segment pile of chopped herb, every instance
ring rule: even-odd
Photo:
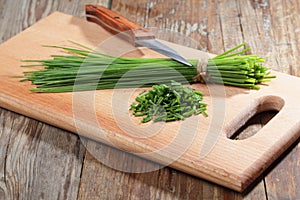
[[[168,121],[182,120],[193,115],[204,114],[202,115],[207,116],[206,109],[207,104],[202,101],[203,97],[202,93],[191,88],[181,85],[183,84],[173,81],[169,85],[163,84],[157,85],[153,85],[151,90],[142,93],[135,98],[136,102],[131,104],[130,109],[133,113],[134,116],[145,116],[141,121],[143,124],[152,120],[155,122],[162,121],[170,122]]]

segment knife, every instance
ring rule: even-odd
[[[112,11],[111,10],[99,5],[92,5],[88,4],[86,7],[86,14],[87,20],[96,23],[101,26],[108,31],[121,37],[126,39],[130,42],[137,46],[143,46],[153,50],[173,59],[185,65],[192,66],[188,61],[177,52],[171,48],[157,40],[155,38],[154,34],[150,32],[150,31],[135,23]]]

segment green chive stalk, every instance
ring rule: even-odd
[[[31,81],[36,87],[31,89],[32,92],[64,92],[121,88],[146,87],[154,85],[167,83],[171,80],[181,83],[194,83],[200,80],[195,78],[199,73],[197,66],[199,61],[195,59],[187,60],[193,65],[192,67],[181,64],[169,58],[130,58],[116,57],[104,54],[79,44],[75,43],[79,48],[74,48],[58,46],[46,46],[52,48],[59,48],[68,53],[65,55],[52,55],[50,59],[40,60],[25,60],[24,62],[31,64],[22,66],[44,66],[44,69],[29,71],[24,72],[24,78],[20,81]],[[246,43],[241,44],[215,57],[208,60],[204,78],[205,82],[210,82],[248,88],[259,89],[258,84],[267,81],[275,77],[270,75],[269,69],[261,64],[266,60],[255,55],[243,55],[251,49],[248,48],[237,51],[237,49],[244,47]]]

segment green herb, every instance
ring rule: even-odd
[[[236,52],[233,52],[236,50],[247,45],[245,42],[213,58],[208,60],[207,67],[207,81],[209,82],[218,83],[235,86],[249,88],[258,89],[260,88],[257,84],[269,81],[276,76],[271,76],[269,69],[261,64],[261,63],[265,62],[265,59],[257,56],[258,55],[242,55],[250,50],[249,47]]]
[[[170,122],[168,121],[182,120],[193,115],[197,115],[202,113],[205,117],[208,114],[205,112],[207,104],[202,101],[203,97],[202,93],[191,88],[185,87],[179,83],[172,80],[170,85],[163,84],[157,85],[153,85],[151,90],[142,93],[136,97],[136,102],[131,104],[130,109],[135,117],[144,116],[144,117],[141,121],[143,124],[152,120],[155,122],[162,121]]]
[[[190,67],[177,62],[169,58],[126,58],[116,57],[104,54],[79,44],[73,43],[79,47],[75,48],[56,46],[46,46],[52,48],[58,48],[67,52],[67,55],[52,55],[52,58],[43,60],[25,60],[29,65],[22,66],[44,66],[44,69],[24,72],[24,79],[21,81],[30,81],[37,87],[30,90],[34,92],[65,92],[100,89],[122,88],[143,87],[167,83],[172,80],[182,83],[185,82],[194,83],[200,81],[195,78],[199,72],[197,69],[198,60],[192,59],[188,61],[194,66]],[[270,76],[268,69],[260,64],[264,59],[254,55],[241,55],[249,50],[249,48],[233,53],[234,51],[247,45],[244,43],[213,58],[208,60],[206,71],[205,82],[211,82],[249,88],[259,89],[259,83],[268,81],[275,76]]]

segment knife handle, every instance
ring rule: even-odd
[[[98,5],[92,5],[88,4],[87,6],[86,4],[86,10],[87,20],[98,24],[111,33],[116,34],[120,34],[118,35],[122,37],[124,36],[128,39],[133,43],[137,40],[154,39],[155,37],[153,34],[146,29],[139,25],[114,12],[102,6]]]

